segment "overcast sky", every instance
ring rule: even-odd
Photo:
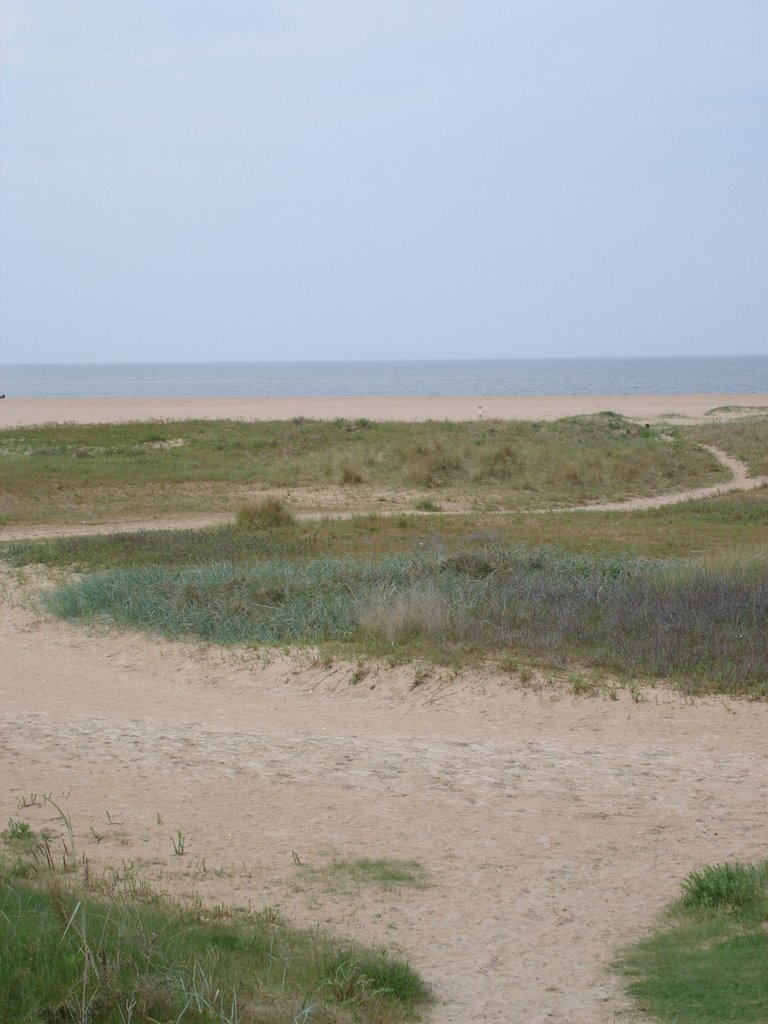
[[[764,0],[102,0],[3,0],[0,155],[0,358],[5,362],[430,358],[768,353],[768,2]]]

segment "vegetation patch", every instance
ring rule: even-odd
[[[686,557],[723,552],[741,552],[768,543],[768,489],[760,489],[643,511],[559,513],[555,516],[512,514],[489,517],[480,512],[466,515],[443,515],[429,497],[417,502],[417,509],[432,512],[430,516],[359,515],[346,520],[327,519],[268,529],[244,529],[230,524],[199,529],[127,531],[108,535],[69,536],[46,541],[8,543],[0,548],[0,556],[17,566],[39,563],[77,571],[91,571],[105,568],[152,565],[173,567],[228,561],[239,565],[277,558],[301,561],[324,553],[331,557],[354,555],[370,557],[435,549],[450,554],[483,550],[489,543],[533,546],[554,545],[573,552],[616,554],[627,552],[641,555]]]
[[[446,557],[441,552],[381,559],[320,558],[301,563],[266,561],[246,567],[228,563],[180,569],[124,569],[85,576],[46,595],[42,600],[55,615],[85,621],[106,620],[176,638],[197,637],[210,642],[290,645],[342,643],[349,655],[417,655],[432,650],[438,659],[453,649],[503,653],[508,650],[576,659],[626,674],[677,678],[686,690],[764,695],[768,690],[768,652],[764,640],[768,619],[768,553],[764,550],[747,560],[723,559],[709,563],[568,554],[564,551],[488,544],[483,548]]]
[[[602,499],[610,500],[712,483],[728,476],[714,458],[676,428],[671,440],[613,413],[552,422],[385,423],[357,420],[314,421],[300,418],[287,422],[188,421],[150,424],[60,425],[0,431],[0,522],[89,522],[138,515],[150,508],[154,515],[237,510],[238,504],[255,490],[316,490],[339,484],[373,500],[384,492],[395,496],[410,487],[452,497],[474,498],[508,508],[554,507]]]
[[[339,942],[316,931],[302,932],[287,926],[272,910],[254,914],[219,907],[214,911],[184,908],[156,895],[145,886],[107,887],[72,863],[57,870],[42,844],[22,859],[6,837],[6,851],[0,854],[0,1019],[5,1024],[127,1024],[275,1024],[286,1021],[316,1021],[325,1024],[349,1024],[354,1021],[390,1024],[418,1019],[418,1007],[430,998],[427,987],[410,966],[379,951]]]
[[[295,524],[295,518],[284,500],[273,496],[269,496],[258,500],[243,503],[238,509],[236,517],[236,525],[241,528],[248,529],[272,529],[289,526]]]
[[[768,916],[768,861],[756,864],[724,863],[691,874],[683,881],[680,899],[669,911],[662,929],[625,951],[615,965],[628,979],[628,991],[642,1011],[660,1021],[681,1024],[762,1024],[768,1017],[768,973],[765,968],[768,951],[768,935],[765,927]]]
[[[422,888],[426,886],[426,873],[419,861],[384,858],[358,858],[356,859],[336,859],[318,873],[331,880],[361,886],[372,886],[388,888],[403,886]]]
[[[768,415],[754,415],[725,423],[700,425],[686,429],[686,435],[695,441],[719,447],[747,464],[754,475],[768,475]]]

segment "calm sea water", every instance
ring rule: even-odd
[[[10,397],[146,397],[357,396],[625,394],[711,392],[768,393],[768,356],[726,357],[546,359],[357,362],[89,364],[35,365],[0,365],[0,392]]]

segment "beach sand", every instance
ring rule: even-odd
[[[637,420],[653,422],[669,418],[683,422],[699,422],[716,417],[706,415],[713,409],[731,405],[768,414],[768,394],[713,394],[653,395],[476,396],[374,397],[200,398],[88,398],[66,399],[8,398],[0,400],[0,428],[50,423],[97,423],[142,420],[216,419],[261,420],[284,420],[299,416],[320,419],[365,417],[383,421],[400,421],[500,419],[504,420],[527,419],[552,420],[565,416],[591,414],[611,410]],[[716,414],[720,418],[745,414],[737,412]]]

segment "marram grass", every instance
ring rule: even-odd
[[[378,561],[347,558],[320,558],[302,564],[274,561],[240,567],[226,563],[180,569],[126,569],[90,575],[58,589],[43,598],[48,608],[61,617],[86,621],[104,620],[174,638],[199,638],[212,643],[292,645],[342,642],[350,653],[393,650],[405,654],[427,644],[438,650],[453,646],[489,652],[511,650],[572,656],[584,662],[638,675],[675,678],[695,689],[760,696],[768,692],[768,650],[764,641],[768,618],[768,558],[760,552],[746,564],[723,561],[703,565],[680,560],[658,561],[631,557],[599,558],[547,549],[488,547],[463,553],[392,557]]]

